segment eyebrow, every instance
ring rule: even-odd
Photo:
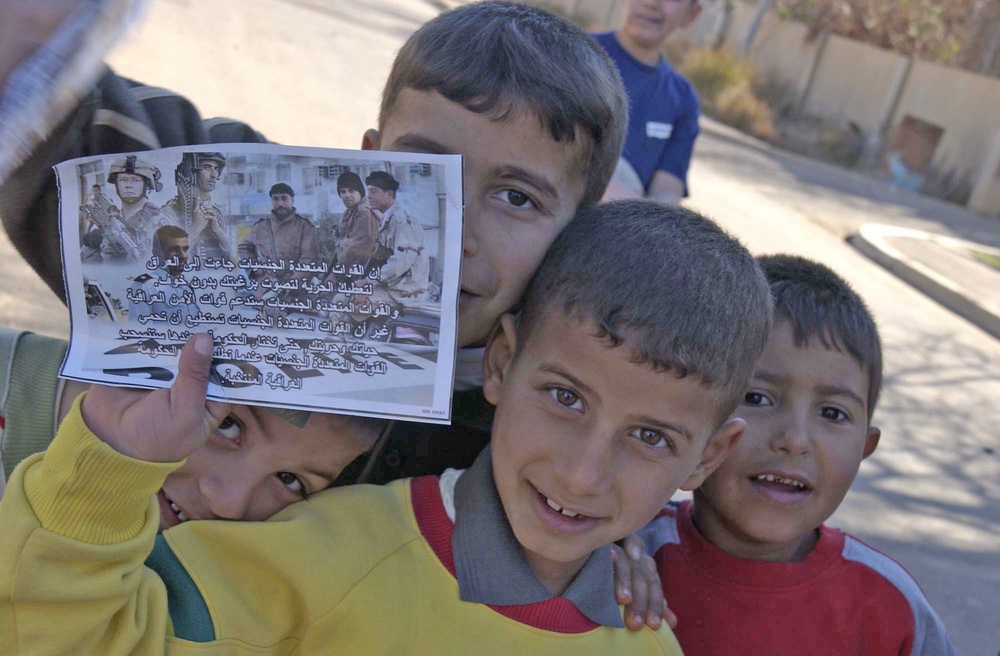
[[[589,395],[595,395],[592,389],[587,385],[571,374],[554,364],[543,362],[539,367],[540,371],[555,374],[564,378],[567,380],[581,391]]]
[[[510,165],[503,165],[490,172],[497,177],[512,178],[520,181],[532,186],[544,194],[554,199],[558,198],[559,194],[554,184],[545,178],[524,168]]]
[[[825,385],[817,388],[817,391],[825,395],[845,397],[854,401],[859,404],[862,408],[865,408],[866,404],[865,402],[857,393],[850,389],[845,387],[834,385]]]
[[[850,388],[838,385],[821,385],[815,389],[821,394],[831,396],[839,396],[851,399],[857,403],[864,409],[867,405],[860,395]],[[754,377],[775,384],[785,382],[788,378],[766,371],[759,370],[754,373]]]
[[[546,178],[521,167],[510,165],[503,165],[491,171],[494,176],[512,178],[531,185],[542,193],[552,198],[558,198],[559,194],[555,185]],[[419,152],[431,154],[454,154],[455,150],[429,137],[413,133],[407,133],[398,138],[390,144],[390,149],[411,152]]]
[[[414,133],[407,133],[398,138],[390,145],[390,149],[408,152],[419,152],[431,154],[454,154],[454,150],[430,138]]]
[[[257,423],[257,427],[269,440],[274,433],[269,430],[275,423],[285,421],[270,413],[266,408],[257,406],[248,406],[250,413]],[[324,471],[319,468],[308,467],[303,467],[303,471],[332,481],[338,477],[333,475],[331,471]]]
[[[668,423],[646,416],[641,416],[638,421],[663,430],[679,434],[689,442],[693,442],[694,440],[692,432],[684,426]]]
[[[754,378],[758,378],[768,382],[774,383],[778,383],[784,381],[785,377],[763,370],[758,369],[754,371],[753,376]]]
[[[683,426],[661,421],[647,416],[639,416],[638,421],[659,429],[676,433],[682,436],[689,441],[693,441],[692,432]],[[540,370],[558,375],[565,378],[584,393],[594,395],[593,390],[578,379],[564,370],[553,364],[543,362],[540,366]]]

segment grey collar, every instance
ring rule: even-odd
[[[452,549],[461,600],[501,606],[532,604],[547,600],[553,597],[532,572],[511,529],[493,481],[490,451],[488,446],[457,481],[455,488],[455,524],[452,540]],[[583,615],[596,624],[621,628],[625,627],[614,593],[614,577],[610,548],[601,548],[593,553],[561,597],[572,603]]]

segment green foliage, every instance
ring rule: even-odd
[[[692,49],[686,55],[680,68],[683,74],[696,87],[705,113],[719,121],[763,139],[771,139],[775,136],[772,111],[767,102],[761,99],[755,91],[759,77],[750,60],[737,57],[728,51],[720,49]]]
[[[737,57],[726,49],[692,49],[685,57],[681,69],[682,74],[694,85],[698,92],[703,106],[708,113],[713,113],[716,98],[724,91],[742,84],[751,84],[756,76],[753,65],[749,60]]]
[[[776,137],[772,111],[769,105],[755,95],[749,83],[743,82],[722,91],[715,100],[714,114],[717,119],[726,124],[764,140],[772,140]]]

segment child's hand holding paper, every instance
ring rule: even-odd
[[[173,462],[182,460],[202,446],[230,412],[230,404],[207,401],[206,395],[213,348],[212,338],[206,334],[197,334],[189,339],[181,352],[178,374],[171,388],[161,389],[150,392],[96,385],[92,386],[82,406],[84,422],[102,440],[121,453],[131,457],[150,462]]]

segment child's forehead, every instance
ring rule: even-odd
[[[709,424],[713,423],[720,401],[717,390],[695,375],[681,376],[675,370],[653,363],[636,349],[628,334],[621,336],[621,341],[612,337],[592,320],[563,313],[556,309],[541,313],[537,323],[533,321],[521,348],[539,369],[563,378],[602,397],[602,403],[638,411],[640,407],[646,407],[645,415],[670,414],[682,405],[690,419],[692,433],[697,432],[704,418]]]
[[[589,156],[592,145],[590,137],[577,125],[573,139],[556,140],[548,125],[548,120],[532,106],[530,99],[514,99],[507,103],[498,104],[489,111],[480,112],[446,98],[436,91],[407,88],[400,91],[394,104],[382,118],[382,149],[452,154],[460,154],[467,158],[502,160],[512,150],[502,145],[514,146],[523,142],[525,155],[531,155],[531,146],[561,150],[557,169],[571,169],[573,175],[582,179],[582,164]]]
[[[818,388],[839,386],[852,388],[861,399],[866,398],[870,377],[869,367],[851,354],[846,349],[834,336],[817,334],[805,335],[800,339],[796,339],[794,327],[789,320],[777,320],[755,371],[755,377],[766,381],[793,384],[810,384]]]

